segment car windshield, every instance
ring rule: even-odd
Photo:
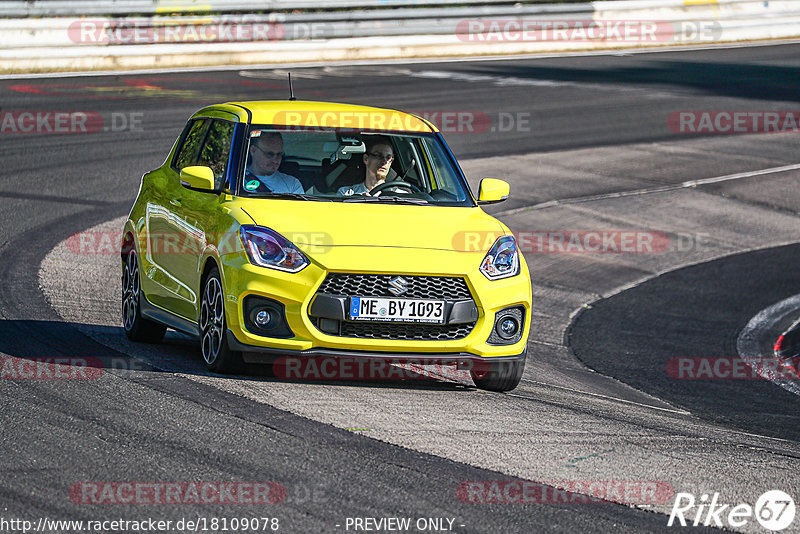
[[[363,202],[460,206],[475,205],[467,186],[447,149],[435,134],[389,133],[366,131],[309,130],[291,131],[268,126],[255,125],[250,128],[245,146],[247,153],[246,167],[240,177],[240,193],[244,196],[344,202]]]

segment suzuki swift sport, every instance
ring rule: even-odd
[[[367,358],[394,361],[438,361],[469,370],[478,388],[503,392],[516,388],[523,373],[531,314],[531,284],[528,269],[511,231],[479,206],[507,199],[509,187],[505,181],[484,178],[475,199],[455,159],[436,127],[425,119],[395,110],[294,100],[227,103],[204,108],[192,116],[161,167],[145,174],[124,229],[122,252],[122,317],[126,335],[134,341],[159,342],[167,327],[199,338],[204,363],[213,372],[230,372],[243,363],[274,364],[279,358]]]

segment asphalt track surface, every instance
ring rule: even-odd
[[[0,81],[2,111],[93,111],[103,116],[106,126],[137,120],[137,128],[91,134],[2,134],[0,186],[0,352],[4,358],[91,357],[104,362],[127,362],[131,370],[107,370],[96,380],[1,380],[2,517],[78,519],[275,516],[285,532],[343,532],[347,517],[448,517],[455,532],[664,531],[672,502],[583,503],[476,504],[459,500],[455,489],[464,481],[660,481],[677,492],[720,493],[721,503],[753,503],[765,490],[778,489],[798,498],[800,399],[765,381],[679,381],[668,378],[663,361],[676,356],[735,356],[736,334],[758,310],[800,291],[796,243],[800,234],[798,171],[792,168],[695,187],[676,187],[683,182],[786,167],[798,163],[796,134],[680,135],[667,128],[667,116],[678,110],[794,110],[800,100],[800,45],[516,60],[320,67],[295,71],[295,90],[301,98],[368,104],[422,112],[469,111],[486,114],[492,123],[485,131],[444,133],[473,184],[481,177],[502,177],[512,182],[512,199],[491,209],[515,231],[624,229],[665,231],[674,246],[658,254],[574,254],[525,252],[533,274],[535,311],[525,378],[511,395],[483,393],[460,380],[378,382],[287,383],[258,374],[225,378],[204,372],[192,341],[173,334],[160,346],[138,346],[125,341],[117,320],[118,266],[111,255],[72,254],[64,239],[89,228],[116,229],[136,194],[141,173],[160,165],[191,112],[218,101],[285,98],[283,72],[248,68],[238,71]],[[85,481],[275,481],[287,487],[287,501],[264,508],[250,505],[89,505],[72,502],[68,489]],[[733,530],[764,532],[755,520]],[[798,519],[787,531],[800,531]]]

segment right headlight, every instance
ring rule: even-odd
[[[510,277],[519,274],[520,270],[520,264],[516,241],[513,236],[503,236],[497,239],[481,263],[480,270],[489,280],[496,280]]]
[[[256,226],[244,225],[240,229],[240,237],[245,250],[251,263],[260,266],[295,273],[306,267],[310,262],[306,257],[295,245],[278,233],[268,228]]]

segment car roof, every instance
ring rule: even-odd
[[[250,123],[255,124],[355,129],[362,130],[398,131],[407,132],[439,132],[431,122],[415,115],[396,110],[347,104],[293,100],[281,100],[279,101],[263,101],[231,102],[207,107],[197,112],[194,116],[207,116],[211,112],[228,112],[237,115],[244,122],[248,118],[241,113],[245,109],[251,116]]]

